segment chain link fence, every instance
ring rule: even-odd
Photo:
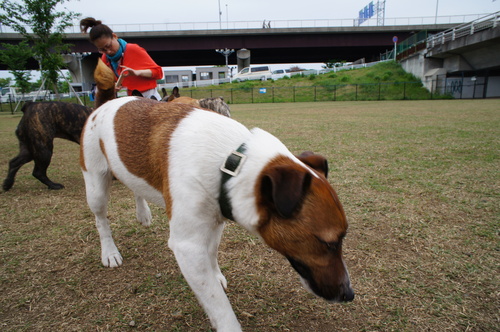
[[[223,97],[225,101],[231,104],[254,103],[308,102],[333,101],[365,101],[388,100],[420,100],[450,98],[452,97],[444,91],[444,93],[432,93],[423,88],[421,82],[394,82],[388,83],[346,84],[323,86],[302,86],[280,87],[268,87],[262,88],[250,87],[246,87],[226,89],[221,88],[213,89],[186,89],[182,90],[182,95],[197,99],[212,97]]]

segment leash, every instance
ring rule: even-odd
[[[220,169],[222,173],[220,193],[219,199],[219,203],[221,210],[223,216],[228,219],[234,221],[234,218],[232,214],[232,208],[231,204],[226,187],[225,186],[226,182],[233,177],[237,176],[239,173],[243,164],[247,157],[244,153],[246,150],[245,142],[239,146],[237,150],[231,152],[231,153],[225,160]]]

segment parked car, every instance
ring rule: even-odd
[[[271,78],[275,80],[278,79],[280,79],[286,77],[291,77],[290,70],[291,69],[277,69],[272,72],[272,76]]]
[[[233,77],[233,80],[238,82],[248,80],[260,80],[264,81],[271,78],[272,77],[272,73],[269,66],[260,66],[256,67],[248,67],[244,68],[238,73]]]

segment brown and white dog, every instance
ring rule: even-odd
[[[111,267],[122,266],[123,259],[113,240],[107,213],[108,198],[113,175],[134,192],[137,218],[143,225],[150,225],[152,217],[147,201],[164,207],[170,222],[170,237],[168,243],[174,254],[182,272],[217,331],[242,331],[225,293],[226,281],[218,265],[217,253],[225,218],[232,219],[286,257],[301,277],[304,285],[313,293],[329,301],[338,302],[352,301],[354,297],[348,272],[342,257],[342,242],[347,232],[347,221],[340,201],[326,178],[328,170],[327,162],[323,157],[308,152],[296,157],[274,136],[258,128],[250,130],[234,120],[216,113],[181,103],[164,103],[136,97],[122,97],[108,102],[92,113],[85,126],[81,142],[81,166],[86,185],[87,201],[95,216],[101,243],[102,264]]]

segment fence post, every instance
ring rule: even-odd
[[[378,99],[380,102],[381,92],[381,84],[379,81],[378,88]]]
[[[297,101],[296,100],[296,99],[295,92],[296,94],[295,90],[295,86],[293,86],[293,102]]]
[[[334,101],[336,101],[336,85],[334,85]]]
[[[314,86],[314,102],[318,101],[317,100],[317,88],[318,87]]]
[[[359,100],[358,99],[358,84],[355,85],[356,87],[355,101]]]
[[[272,102],[274,103],[275,102],[274,93],[274,85],[272,88]]]
[[[254,91],[253,93],[254,88],[251,88],[251,95],[252,105],[254,102]]]
[[[233,88],[230,89],[231,103],[235,103],[233,101]]]
[[[11,98],[11,95],[9,95],[9,103],[11,111],[11,114],[14,114],[14,111]]]
[[[483,98],[487,98],[488,87],[489,81],[489,74],[488,72],[485,76],[484,82],[483,85]]]
[[[464,79],[464,75],[462,72],[462,77],[460,91],[460,99],[464,98],[463,97],[463,87]]]

